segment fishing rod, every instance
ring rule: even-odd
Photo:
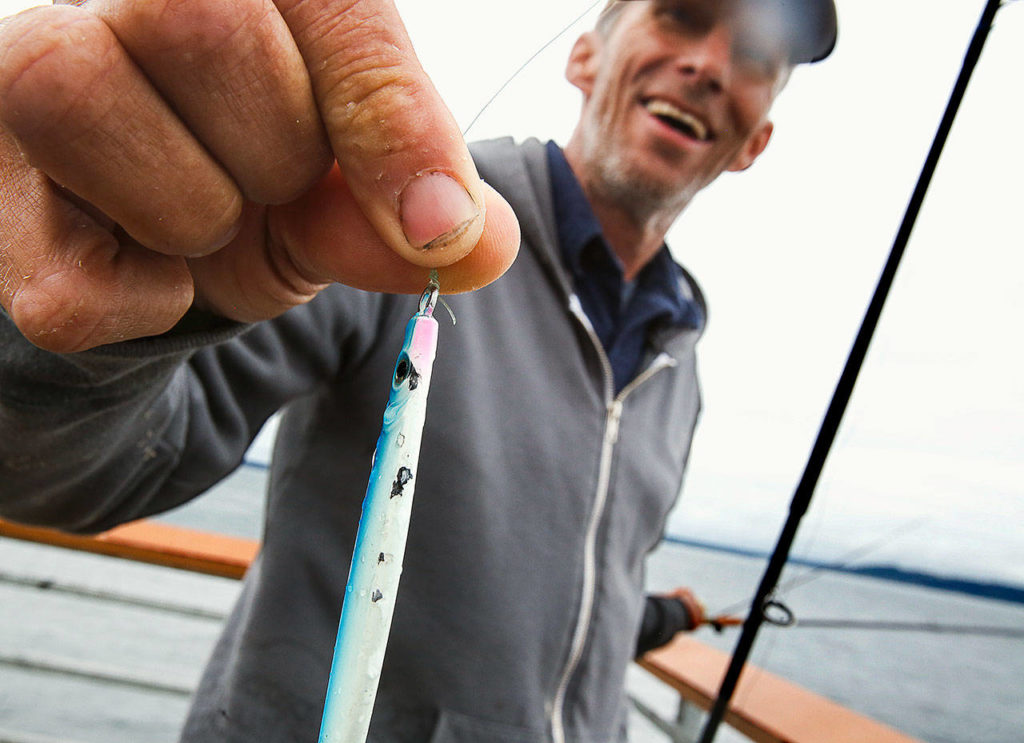
[[[797,618],[795,614],[786,604],[774,599],[767,602],[762,613],[764,622],[780,628],[788,628],[922,632],[937,634],[955,634],[1018,639],[1024,637],[1024,628],[1004,625],[994,625],[925,621],[862,619],[828,618]],[[710,626],[720,633],[729,628],[743,625],[747,620],[726,614],[721,614],[704,619],[703,623]]]
[[[921,527],[929,522],[932,518],[918,518],[898,525],[890,531],[852,549],[833,562],[814,565],[800,574],[793,577],[777,586],[775,593],[786,592],[810,584],[830,573],[850,570],[853,564],[882,547],[886,546],[903,535]],[[730,616],[750,605],[750,600],[746,599],[732,604],[716,612],[714,616],[723,617]]]
[[[862,620],[835,618],[803,618],[794,620],[790,627],[795,628],[842,630],[861,630],[917,632],[940,634],[968,635],[1014,639],[1024,639],[1024,628],[999,625],[963,624],[936,622],[921,622],[890,620]]]
[[[789,513],[755,596],[715,702],[708,715],[699,743],[712,743],[727,710],[760,628],[765,620],[765,607],[769,604],[792,547],[800,522],[808,509],[825,463],[850,399],[897,271],[958,110],[1003,0],[987,0],[964,59],[961,69],[885,265],[823,420],[803,474],[791,501]]]

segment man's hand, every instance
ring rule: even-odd
[[[480,181],[455,122],[419,65],[392,0],[106,0],[30,10],[0,23],[0,302],[27,339],[49,350],[69,352],[169,330],[193,303],[229,318],[256,322],[308,300],[334,280],[373,291],[421,292],[431,267],[439,267],[445,292],[467,291],[493,281],[510,266],[519,244],[518,226],[508,204]]]
[[[707,622],[706,610],[703,604],[696,596],[691,589],[680,587],[664,596],[668,598],[673,598],[679,601],[684,607],[689,620],[688,625],[682,629],[686,631],[692,631],[697,629]]]

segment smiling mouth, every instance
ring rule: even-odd
[[[701,142],[710,141],[712,137],[710,129],[706,123],[696,116],[679,108],[667,101],[660,99],[650,99],[644,103],[645,109],[659,120],[688,137]]]

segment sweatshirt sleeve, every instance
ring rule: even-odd
[[[667,644],[678,632],[695,629],[694,620],[684,604],[676,598],[648,595],[645,599],[644,612],[638,636],[634,657],[638,658],[650,651]]]
[[[290,399],[306,394],[337,371],[343,354],[358,355],[376,322],[380,302],[376,296],[348,289],[348,294],[330,291],[272,321],[252,326],[223,322],[212,328],[138,340],[69,355],[48,353],[29,343],[0,311],[0,517],[87,534],[173,508],[206,490],[236,468],[264,421]]]

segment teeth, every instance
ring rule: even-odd
[[[655,116],[666,118],[685,130],[700,141],[707,141],[710,133],[707,126],[697,117],[678,108],[669,102],[658,99],[652,99],[645,104],[647,111]]]

